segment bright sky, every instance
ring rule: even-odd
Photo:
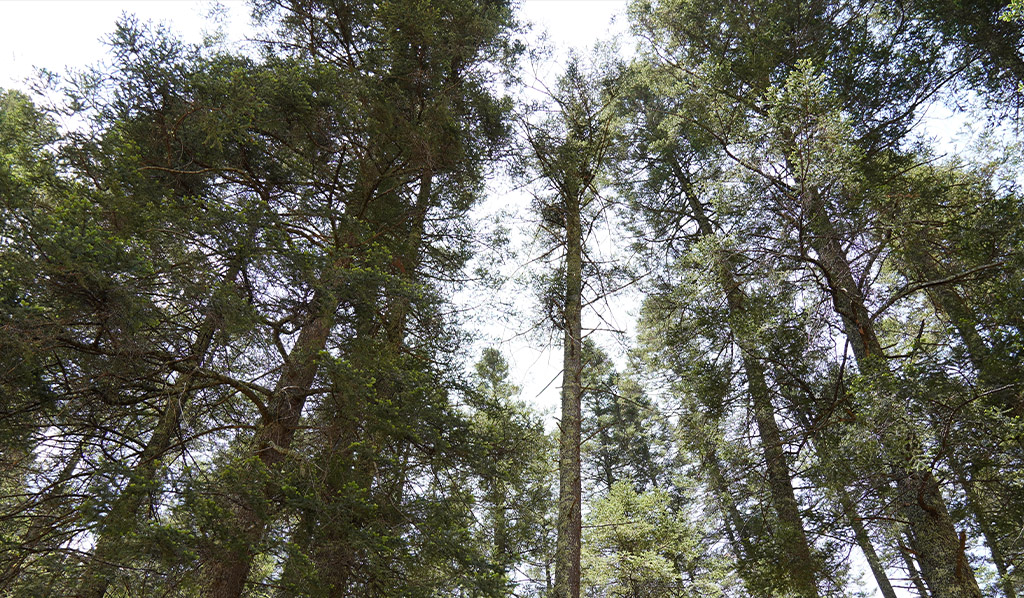
[[[0,0],[0,87],[22,87],[22,81],[33,74],[34,67],[41,67],[59,73],[66,67],[81,68],[95,63],[103,57],[105,49],[101,39],[112,31],[114,22],[122,13],[132,13],[144,20],[166,21],[188,41],[200,41],[205,30],[215,29],[206,18],[216,3],[209,1],[187,0]],[[625,0],[525,0],[521,13],[524,18],[549,31],[551,40],[558,46],[584,48],[600,38],[607,38],[611,31],[625,31]],[[248,33],[248,6],[243,0],[222,0],[228,19],[226,29],[231,40],[243,39]],[[614,18],[616,22],[614,29],[609,26]]]

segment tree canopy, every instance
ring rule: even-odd
[[[216,40],[187,44],[168,28],[127,17],[115,24],[104,64],[52,81],[47,96],[0,89],[0,596],[14,598],[444,596],[822,598],[879,593],[885,598],[1016,598],[1024,589],[1024,202],[1020,193],[1023,8],[1019,2],[780,0],[633,0],[628,8],[635,53],[611,45],[567,59],[556,81],[527,94],[528,38],[517,5],[503,0],[254,0],[251,16],[268,33],[244,52]],[[560,410],[547,417],[519,383],[533,374],[466,314],[467,295],[484,312],[507,295],[536,312],[519,326],[525,339],[561,351]],[[501,181],[532,199],[498,219],[540,257],[512,244],[490,245],[478,209],[508,203]],[[969,145],[941,143],[924,116],[939,107],[984,129]],[[608,307],[625,294],[635,299],[636,335],[609,332]]]

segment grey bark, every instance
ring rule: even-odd
[[[758,344],[749,331],[750,317],[746,309],[746,298],[736,278],[735,269],[731,257],[720,252],[716,259],[720,287],[727,300],[729,325],[741,349],[741,357],[754,417],[759,433],[768,476],[772,504],[779,521],[779,540],[785,548],[782,560],[788,574],[792,591],[799,597],[813,598],[818,595],[816,580],[817,565],[812,556],[793,487],[789,467],[783,447],[782,435],[775,418],[770,389],[766,379],[764,367],[759,355]],[[699,200],[691,193],[687,193],[689,205],[702,237],[712,237],[715,231]]]
[[[854,532],[855,540],[862,551],[880,591],[884,598],[898,598],[893,588],[880,558],[876,551],[863,521],[857,511],[856,505],[845,488],[840,487],[839,491],[840,503],[851,527]]]
[[[563,377],[559,447],[559,489],[554,596],[558,598],[580,598],[582,523],[581,507],[582,497],[581,474],[582,366],[582,260],[581,189],[563,190],[562,198],[565,221],[566,243],[566,271],[564,309]]]
[[[924,579],[936,598],[981,598],[980,589],[966,558],[964,534],[957,533],[947,511],[941,490],[931,471],[908,468],[909,464],[895,464],[893,474],[897,487],[897,499],[902,515],[909,525],[916,541],[915,546]],[[811,239],[811,246],[818,255],[820,267],[825,275],[835,311],[840,316],[849,342],[862,373],[886,377],[892,376],[866,306],[865,298],[855,280],[845,251],[824,204],[814,188],[804,190],[801,201]],[[906,445],[907,439],[890,437],[890,433],[882,430],[879,440],[884,448],[894,449]]]

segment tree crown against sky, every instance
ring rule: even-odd
[[[1018,7],[1000,3],[668,0],[632,2],[626,15],[632,38],[559,57],[532,46],[522,21],[531,7],[507,2],[266,0],[252,6],[256,34],[245,48],[215,35],[184,41],[169,27],[126,17],[113,26],[104,58],[93,68],[0,96],[0,596],[149,596],[847,596],[1015,597],[1023,589],[1024,419],[1019,113],[1023,27]],[[514,342],[487,346],[504,302],[520,309],[508,327],[563,359],[551,372],[524,366]],[[939,144],[923,116],[940,108],[986,128],[970,148]],[[636,299],[635,335],[609,334],[611,305],[625,294]],[[540,415],[531,385],[562,401],[559,412]]]

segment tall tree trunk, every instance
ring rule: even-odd
[[[94,549],[79,578],[75,596],[79,598],[102,598],[117,572],[118,564],[117,552],[123,547],[125,538],[134,535],[139,527],[142,508],[147,498],[159,485],[159,470],[174,438],[191,395],[196,373],[205,364],[214,336],[221,325],[222,315],[212,300],[191,348],[189,358],[176,367],[179,376],[167,391],[167,399],[161,416],[123,490],[113,504],[98,532]],[[241,259],[234,259],[224,278],[226,284],[235,284],[242,267]]]
[[[268,407],[269,416],[257,433],[253,443],[253,453],[268,472],[278,472],[288,452],[297,429],[306,396],[314,381],[319,364],[319,355],[324,349],[334,323],[335,302],[326,300],[325,291],[318,291],[313,298],[313,317],[302,327],[298,337],[284,364],[282,373],[274,389],[271,403]],[[232,525],[238,536],[236,545],[208,556],[206,578],[210,598],[237,598],[242,595],[258,545],[263,537],[267,521],[250,499],[243,497],[235,503]],[[266,494],[273,494],[268,487]]]
[[[855,539],[862,551],[880,591],[884,598],[897,598],[896,594],[886,573],[885,568],[875,549],[865,526],[857,511],[857,507],[845,487],[840,487],[839,494],[841,506],[854,533]]]
[[[909,464],[894,464],[894,476],[897,486],[897,499],[902,515],[907,521],[916,540],[915,548],[924,578],[936,598],[981,598],[981,592],[966,556],[964,535],[957,533],[947,511],[939,485],[930,470],[911,469]],[[820,265],[826,277],[834,308],[842,320],[846,334],[862,372],[866,374],[887,377],[892,376],[866,306],[864,297],[855,280],[845,251],[823,202],[814,188],[804,190],[801,202],[811,237],[811,246],[818,255]],[[892,438],[883,430],[880,440],[884,447],[894,448],[906,446],[907,438]]]
[[[752,405],[752,410],[761,440],[761,446],[766,465],[773,508],[779,520],[779,539],[784,549],[782,560],[790,581],[789,585],[795,595],[805,598],[815,598],[818,594],[815,578],[818,568],[812,556],[800,514],[783,445],[781,433],[775,418],[770,389],[767,382],[763,365],[759,356],[758,343],[749,333],[750,317],[746,310],[746,298],[737,280],[733,263],[729,256],[720,252],[716,259],[720,286],[727,300],[729,325],[741,349],[741,357]],[[702,237],[712,237],[715,233],[711,222],[697,196],[687,192],[689,205]]]
[[[312,553],[312,559],[316,565],[322,589],[332,595],[345,595],[352,583],[352,574],[361,558],[348,538],[336,537],[329,539],[317,535],[317,529],[331,537],[330,527],[338,522],[320,522],[315,513],[308,512],[303,515],[304,529],[295,532],[303,542],[298,546]],[[378,305],[359,304],[355,309],[355,334],[357,339],[384,342],[386,355],[398,356],[403,346],[412,305],[409,287],[396,290],[383,289],[382,294],[388,298],[384,303],[383,321],[378,321]],[[434,174],[430,169],[420,176],[416,202],[407,220],[409,226],[403,247],[394,254],[395,277],[409,278],[409,284],[415,284],[415,276],[422,258],[422,240],[425,232],[426,216],[430,206]],[[366,405],[346,403],[344,408],[337,408],[327,431],[326,445],[343,451],[360,440],[357,435]],[[353,462],[350,471],[330,479],[356,483],[359,488],[368,492],[377,485],[377,463],[371,457]],[[376,502],[381,506],[380,517],[398,522],[404,520],[400,510],[403,481],[388,496]],[[372,387],[380,400],[398,400],[397,390],[387,376],[380,376]],[[346,491],[343,483],[325,489],[329,493]],[[334,499],[329,494],[321,499],[326,504],[332,503]],[[290,590],[282,589],[280,596],[291,596]],[[289,559],[285,566],[289,570],[294,568]],[[341,525],[359,525],[359,522],[346,522]],[[377,364],[367,363],[366,368],[374,368]]]
[[[984,497],[979,495],[975,487],[974,481],[956,455],[951,450],[947,456],[951,467],[958,482],[965,492],[968,510],[973,514],[983,535],[999,577],[999,584],[1007,598],[1016,598],[1016,592],[1013,581],[1009,574],[1009,563],[1006,558],[1001,539],[997,531],[993,527],[990,514],[984,506]]]
[[[1024,416],[1024,406],[1019,389],[1015,392],[1012,386],[1013,380],[1008,380],[999,366],[993,361],[991,348],[978,331],[974,312],[950,282],[928,286],[924,291],[933,307],[950,322],[966,349],[968,358],[978,375],[978,382],[985,394],[985,403],[996,406],[1013,415]],[[924,282],[942,280],[950,274],[942,272],[934,260],[923,248],[926,244],[919,238],[903,251],[903,256],[914,277]]]
[[[566,259],[564,315],[563,379],[559,449],[559,490],[554,597],[559,598],[580,598],[582,525],[581,504],[582,500],[580,447],[581,443],[582,379],[582,233],[580,192],[563,194],[566,238]]]
[[[774,412],[762,365],[758,359],[744,349],[742,359],[753,406],[754,418],[757,425],[765,460],[773,506],[779,521],[779,541],[784,548],[783,561],[788,571],[792,588],[796,596],[815,598],[818,594],[814,576],[818,568],[811,554],[808,541],[802,523],[789,469],[782,445],[781,434],[774,416]]]
[[[707,472],[712,494],[721,507],[726,534],[737,561],[737,570],[749,593],[757,598],[764,598],[769,594],[756,579],[752,571],[752,562],[756,557],[756,551],[753,539],[751,538],[744,520],[736,505],[730,486],[723,472],[713,441],[706,438],[701,441],[699,448],[704,471]]]
[[[1018,416],[1024,414],[1024,404],[1012,389],[1012,381],[1005,378],[993,361],[990,347],[978,332],[975,323],[976,319],[967,303],[950,283],[928,286],[926,294],[935,309],[949,321],[966,348],[968,358],[978,374],[978,381],[983,390],[990,389],[997,391],[986,395],[986,403]],[[999,536],[992,524],[992,514],[984,509],[981,500],[958,455],[951,448],[946,451],[947,459],[959,483],[965,492],[969,509],[977,520],[1000,578],[1000,585],[1008,598],[1016,598],[1016,593],[1008,572],[1008,563],[1004,556]],[[906,248],[904,258],[914,276],[923,281],[936,281],[948,277],[947,273],[941,272],[935,260],[922,248],[927,245],[919,240]]]
[[[836,491],[847,522],[854,533],[855,541],[863,553],[878,587],[884,598],[898,598],[888,576],[884,565],[876,550],[858,509],[856,501],[851,497],[848,486],[850,476],[844,471],[838,473],[838,468],[833,468],[833,474],[838,474],[838,481],[829,485]],[[814,450],[819,454],[840,454],[841,450],[826,436],[814,435]],[[800,424],[805,430],[810,431],[818,429],[809,410],[799,408],[793,409]]]
[[[395,288],[382,288],[384,311],[380,325],[384,337],[377,341],[383,343],[383,352],[394,366],[401,366],[401,357],[405,349],[413,303],[411,297],[420,281],[417,277],[423,257],[423,238],[426,233],[426,217],[434,198],[433,193],[434,171],[428,166],[419,178],[415,204],[404,220],[406,226],[405,237],[399,244],[394,254],[392,275],[399,281]],[[380,522],[387,527],[387,534],[401,535],[408,524],[408,517],[403,510],[403,500],[408,482],[409,466],[408,445],[400,445],[403,457],[395,460],[401,463],[393,480],[384,479],[376,461],[377,455],[370,456],[355,464],[354,469],[361,476],[355,482],[372,496]],[[403,400],[401,387],[391,376],[379,376],[373,388],[373,401],[400,405]],[[324,552],[334,553],[340,551],[354,566],[366,556],[354,553],[351,547],[333,545],[322,548]],[[379,437],[370,441],[372,454],[395,438]],[[340,598],[349,587],[343,580],[331,579],[331,584],[342,591],[336,594]],[[360,408],[339,415],[349,420],[363,412]],[[372,326],[356,327],[364,337],[374,333]],[[351,429],[360,424],[349,421],[341,424]],[[334,441],[331,446],[345,446]],[[382,580],[371,580],[374,584]],[[350,441],[358,440],[353,436]]]
[[[907,547],[900,546],[898,550],[901,556],[910,579],[921,598],[930,598],[931,594],[928,590],[913,557]],[[914,544],[911,531],[908,527],[903,530],[903,536],[910,545]]]

